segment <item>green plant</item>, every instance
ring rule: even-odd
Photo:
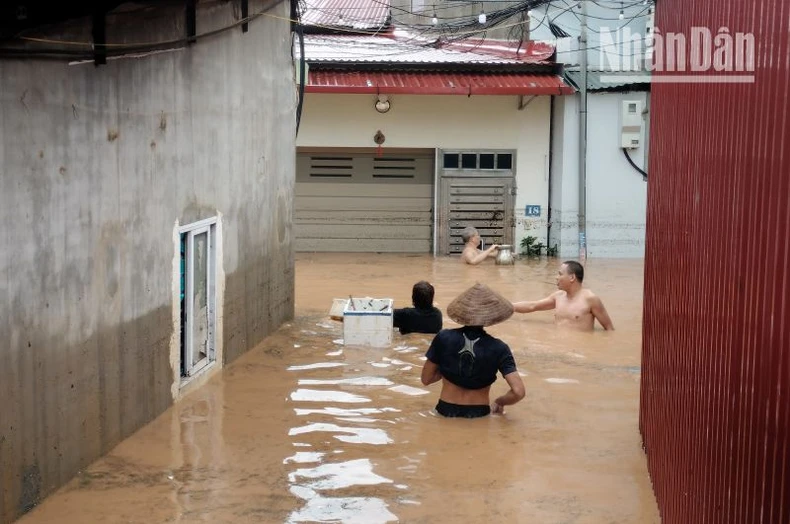
[[[520,244],[521,248],[521,254],[530,257],[537,257],[541,256],[543,248],[547,246],[541,243],[537,243],[537,237],[529,236],[522,240]]]
[[[558,247],[556,243],[553,247],[549,247],[543,244],[537,242],[537,237],[529,236],[521,240],[520,244],[521,250],[521,254],[530,257],[539,257],[542,255],[544,247],[546,249],[545,256],[553,257],[557,257]]]

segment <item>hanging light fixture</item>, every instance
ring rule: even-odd
[[[436,26],[437,24],[438,26],[438,19],[435,12],[435,7],[434,9],[433,16],[431,20],[432,25]]]
[[[390,109],[391,105],[389,100],[386,95],[379,95],[375,104],[375,108],[377,112],[382,113],[387,113]]]
[[[478,17],[478,20],[481,25],[485,25],[487,21],[487,18],[481,3],[481,11]]]
[[[621,9],[619,13],[619,19],[622,20],[623,20],[625,16],[624,11],[623,2],[621,2]]]

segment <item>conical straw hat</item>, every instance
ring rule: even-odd
[[[485,285],[478,283],[457,297],[447,306],[447,315],[456,322],[466,326],[489,326],[502,322],[510,317],[514,312],[512,303]]]

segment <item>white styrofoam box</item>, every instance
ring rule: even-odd
[[[363,345],[375,347],[385,347],[391,345],[393,329],[393,300],[389,298],[380,299],[366,297],[362,298],[350,298],[343,311],[344,345]]]
[[[344,310],[347,304],[349,299],[345,299],[335,298],[331,307],[329,315],[331,319],[343,321]]]

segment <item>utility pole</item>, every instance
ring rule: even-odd
[[[579,112],[579,205],[578,209],[579,255],[580,263],[585,264],[587,255],[586,234],[586,180],[587,146],[587,76],[588,70],[587,0],[580,0],[581,11],[579,44],[581,77]]]

